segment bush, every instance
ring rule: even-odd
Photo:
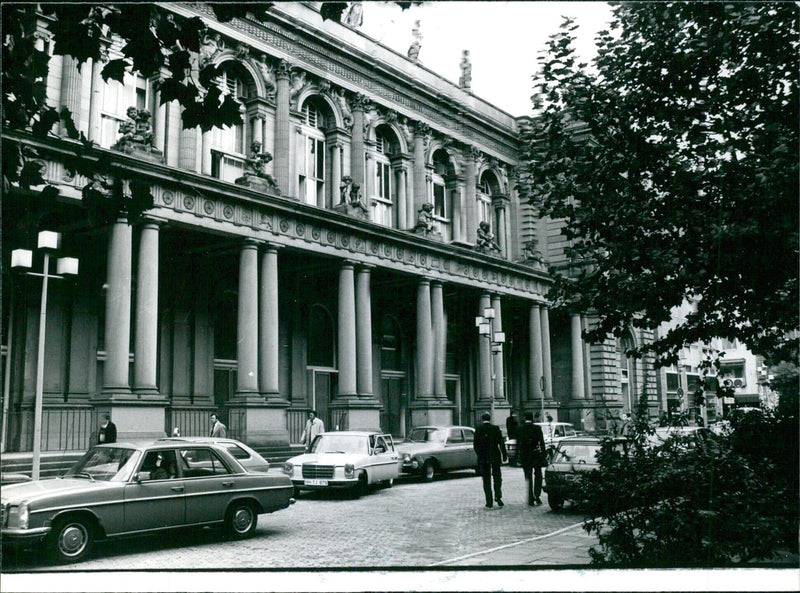
[[[590,549],[593,565],[622,567],[712,567],[729,566],[770,557],[776,549],[796,541],[798,531],[797,432],[795,418],[794,449],[791,454],[786,443],[776,443],[777,438],[786,438],[790,424],[779,418],[765,415],[756,448],[741,431],[728,437],[711,437],[697,441],[687,436],[674,436],[661,446],[645,447],[647,429],[638,424],[633,427],[632,444],[626,456],[605,447],[599,456],[600,469],[584,477],[577,502],[590,514],[584,525],[587,532],[598,534],[600,547]]]

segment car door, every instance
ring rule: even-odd
[[[382,436],[380,435],[375,437],[375,444],[372,453],[373,455],[374,481],[381,481],[395,478],[398,474],[399,453],[395,451],[393,445]]]
[[[464,435],[465,443],[465,452],[464,450],[465,461],[463,467],[466,468],[477,468],[477,455],[474,449],[474,429],[468,428],[461,428]]]
[[[156,461],[160,452],[163,458],[162,464],[166,467],[171,463],[175,463],[175,449],[146,451],[139,468],[133,473],[133,478],[124,488],[124,532],[133,532],[172,527],[183,525],[186,519],[186,502],[184,481],[177,472],[173,477],[158,475]]]
[[[461,467],[465,457],[465,440],[461,429],[457,428],[448,429],[446,444],[444,444],[444,451],[442,456],[441,463],[443,469],[456,469]]]
[[[228,505],[236,490],[236,482],[234,473],[213,448],[196,446],[181,448],[179,456],[183,464],[183,470],[186,493],[186,522],[190,525],[222,521]]]

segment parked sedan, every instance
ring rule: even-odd
[[[224,447],[247,471],[264,472],[269,471],[269,462],[253,449],[241,442],[233,439],[214,437],[169,437],[160,440],[164,441],[175,442],[188,441],[198,443],[212,443]]]
[[[394,446],[391,435],[375,431],[331,431],[316,436],[309,453],[289,458],[284,465],[284,472],[291,480],[296,495],[303,490],[350,489],[356,497],[367,493],[371,485],[382,483],[391,488],[400,471],[400,457]]]
[[[544,490],[547,494],[548,504],[552,510],[557,511],[563,508],[565,501],[573,498],[576,491],[576,486],[582,474],[599,468],[597,454],[602,448],[602,440],[594,437],[576,437],[562,440],[556,449],[552,460],[545,470]],[[623,438],[614,438],[614,446],[622,452],[626,452],[627,440]]]
[[[452,470],[471,469],[477,469],[477,457],[473,447],[475,429],[464,426],[421,426],[413,428],[405,440],[397,446],[402,458],[402,473],[407,474],[418,475],[427,481],[433,480],[436,474]]]
[[[222,525],[228,537],[241,540],[255,533],[258,514],[269,513],[286,508],[293,502],[291,481],[284,475],[249,472],[222,446],[203,440],[181,439],[99,445],[92,448],[62,477],[4,486],[0,495],[0,520],[3,544],[22,547],[43,544],[51,557],[58,562],[78,562],[89,553],[95,541],[146,532],[192,526]]]

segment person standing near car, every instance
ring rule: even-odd
[[[310,451],[311,446],[316,436],[324,432],[324,423],[317,416],[314,410],[308,412],[308,419],[300,439],[302,444],[304,445],[307,452]]]
[[[98,444],[111,443],[115,443],[117,438],[117,430],[115,425],[112,421],[109,413],[103,413],[104,422],[100,427],[98,433]]]
[[[490,509],[493,505],[492,492],[492,484],[494,488],[494,499],[499,507],[503,507],[502,492],[501,463],[507,461],[507,453],[500,428],[490,422],[491,416],[487,411],[481,414],[482,424],[476,428],[474,438],[473,447],[477,455],[478,465],[482,480],[486,503],[485,506]]]
[[[218,418],[216,414],[210,414],[210,420],[212,425],[210,435],[212,437],[226,438],[226,427]]]
[[[542,429],[534,423],[532,413],[526,412],[524,416],[524,424],[519,428],[517,441],[518,463],[522,466],[527,486],[527,501],[530,506],[543,504],[540,498],[542,487],[542,469],[546,464],[546,449]]]

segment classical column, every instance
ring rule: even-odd
[[[371,271],[369,266],[359,266],[356,277],[356,320],[357,392],[360,397],[371,397],[373,393],[372,340],[370,278]]]
[[[417,350],[417,398],[429,398],[433,396],[433,366],[434,344],[432,325],[431,298],[430,280],[426,278],[420,278],[417,290],[417,338],[416,342]]]
[[[501,205],[496,209],[497,215],[498,225],[497,234],[498,242],[501,252],[504,256],[508,257],[508,244],[506,228],[506,210],[505,205],[501,203]]]
[[[552,376],[551,355],[550,340],[549,317],[548,306],[542,305],[540,312],[541,315],[542,351],[543,375],[545,379],[545,385],[543,397],[553,398],[552,385]]]
[[[91,91],[89,107],[88,139],[95,142],[100,142],[100,122],[101,94],[103,83],[101,76],[103,65],[102,59],[95,58],[91,60]]]
[[[492,377],[491,342],[490,337],[483,335],[479,335],[479,399],[487,401],[491,401],[493,392],[492,383]],[[491,304],[490,295],[487,293],[482,293],[480,297],[478,315],[483,317],[485,309],[490,308]]]
[[[428,202],[425,160],[425,137],[429,130],[428,126],[424,123],[418,122],[414,128],[414,147],[413,156],[414,178],[413,215],[416,220],[416,214],[424,203]]]
[[[158,311],[159,243],[159,226],[156,222],[146,221],[141,229],[137,270],[136,315],[134,379],[134,391],[139,394],[158,395],[157,378]]]
[[[198,127],[188,129],[184,129],[182,125],[182,116],[181,118],[181,129],[179,137],[179,150],[178,167],[185,170],[192,171],[198,171],[197,164],[197,142],[199,131]]]
[[[156,89],[153,112],[153,143],[155,147],[166,155],[166,136],[168,132],[167,127],[167,115],[168,104],[162,104],[160,100],[160,92]],[[156,80],[157,78],[151,80]]]
[[[330,150],[331,156],[330,160],[331,166],[331,182],[330,186],[331,198],[331,206],[338,204],[341,199],[340,191],[341,179],[341,153],[342,147],[340,143],[335,141],[330,144]]]
[[[455,183],[452,189],[452,241],[459,242],[463,241],[462,216],[463,208],[462,206],[464,194],[464,176],[460,175],[455,178]]]
[[[338,396],[357,396],[356,354],[357,350],[356,343],[356,328],[354,282],[354,263],[345,260],[340,267],[339,282],[337,353],[339,374],[338,381]]]
[[[396,228],[401,229],[405,228],[407,218],[406,201],[407,197],[406,192],[406,170],[404,166],[398,166],[395,168],[396,194],[397,207],[396,210],[396,219],[393,226]]]
[[[528,400],[533,401],[543,397],[541,385],[544,374],[543,365],[541,312],[539,304],[531,304],[529,314],[529,366],[528,389]]]
[[[354,99],[352,108],[353,122],[351,142],[351,161],[350,165],[351,175],[354,184],[358,184],[362,191],[362,195],[366,195],[364,131],[364,112],[369,103],[368,98],[361,94],[357,94]]]
[[[62,60],[61,99],[60,103],[62,107],[66,107],[71,113],[76,128],[80,128],[81,112],[81,74],[79,70],[79,65],[71,56],[63,55]],[[60,135],[66,135],[66,128],[65,123],[61,120],[59,128]]]
[[[212,162],[211,145],[212,133],[210,130],[205,132],[201,132],[201,173],[205,175],[211,175],[212,171]]]
[[[290,146],[290,99],[289,92],[290,66],[285,60],[281,60],[275,70],[276,78],[276,105],[275,128],[275,149],[273,170],[275,175],[275,181],[283,195],[289,195],[291,188],[291,182],[290,165],[291,161]]]
[[[257,116],[252,119],[252,127],[253,133],[252,142],[259,142],[262,146],[262,150],[266,150],[263,145],[264,143],[263,138],[264,122],[264,118]]]
[[[259,306],[259,385],[261,394],[270,399],[279,397],[279,315],[278,292],[278,248],[272,245],[267,245],[261,257],[260,293]]]
[[[464,194],[466,217],[466,226],[463,239],[468,243],[475,243],[477,231],[476,177],[476,171],[475,160],[479,153],[472,147],[468,146],[464,152],[465,156],[465,196]]]
[[[410,229],[414,227],[416,223],[416,212],[414,207],[415,201],[415,182],[414,165],[412,161],[411,166],[411,173],[409,176],[409,170],[406,168],[406,219],[402,228]]]
[[[258,385],[258,246],[254,241],[246,240],[242,245],[240,251],[239,279],[238,288],[237,343],[237,389],[235,395],[236,399],[249,399],[259,394]]]
[[[505,399],[504,362],[504,344],[499,344],[499,352],[492,353],[492,357],[495,377],[495,397],[498,399]],[[492,298],[492,307],[495,311],[494,328],[494,333],[503,332],[501,297],[495,293]]]
[[[434,385],[433,395],[437,398],[446,399],[445,369],[446,349],[446,330],[444,313],[443,294],[443,289],[441,281],[432,281],[431,287],[432,328],[434,341],[434,365],[433,369]]]
[[[570,336],[571,352],[572,370],[571,377],[572,399],[584,399],[585,395],[584,380],[584,366],[583,343],[581,333],[582,327],[580,314],[570,314]]]
[[[125,217],[119,217],[113,225],[108,250],[106,285],[105,335],[104,339],[106,358],[103,368],[103,393],[112,394],[130,394],[129,374],[131,303],[132,253],[132,229]]]

